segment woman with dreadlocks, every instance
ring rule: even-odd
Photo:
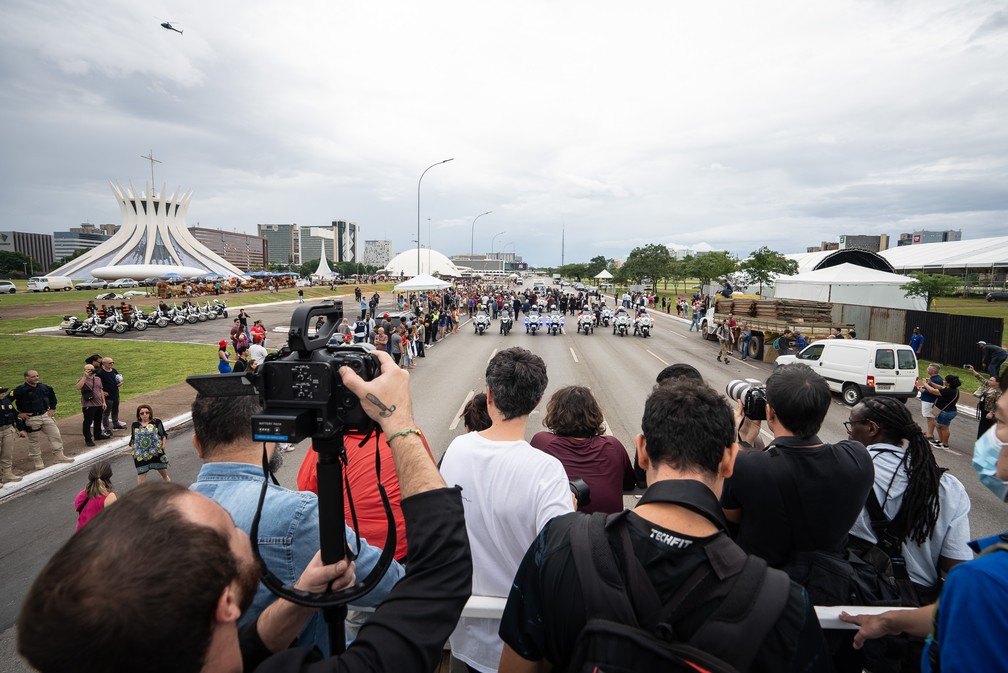
[[[861,513],[850,531],[849,546],[862,551],[876,545],[893,560],[893,575],[900,585],[904,605],[917,606],[931,604],[939,594],[943,577],[954,565],[973,559],[973,554],[968,546],[970,501],[961,482],[937,464],[930,444],[903,401],[890,397],[868,397],[853,408],[846,426],[851,437],[865,445],[872,457],[875,473],[874,486]],[[918,669],[924,640],[904,636],[884,639],[866,645],[863,654],[865,669],[882,672]]]
[[[901,547],[908,575],[917,590],[922,604],[930,603],[937,594],[941,577],[955,565],[974,558],[968,546],[970,501],[961,482],[937,464],[930,445],[904,403],[896,398],[870,396],[853,408],[846,426],[851,437],[865,445],[872,456],[875,470],[874,488],[868,499],[875,497],[887,519],[905,531]],[[868,504],[851,530],[851,536],[873,543],[877,542],[873,529]]]

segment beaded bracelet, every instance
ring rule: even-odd
[[[386,442],[389,443],[394,439],[400,437],[412,434],[414,434],[418,436],[422,436],[422,431],[418,428],[414,427],[396,432],[386,437]]]

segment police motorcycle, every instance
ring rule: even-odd
[[[114,306],[110,308],[104,322],[106,328],[118,334],[124,334],[130,327],[129,323]]]
[[[499,314],[500,324],[500,334],[508,335],[513,325],[513,320],[511,312],[508,307],[504,307]]]
[[[474,333],[482,335],[490,325],[490,318],[485,309],[481,304],[473,318]]]
[[[199,320],[199,313],[196,307],[188,301],[185,301],[180,309],[184,321],[193,324],[197,323]]]
[[[228,318],[227,304],[226,300],[219,300],[215,298],[213,301],[211,306],[216,313],[217,317],[221,317]]]
[[[201,308],[201,311],[206,314],[207,319],[214,320],[218,317],[218,313],[212,305],[209,298]]]
[[[613,334],[618,334],[622,337],[628,333],[632,322],[630,317],[625,308],[621,307],[616,310],[613,320]]]
[[[140,308],[135,308],[130,314],[128,323],[130,328],[139,331],[145,331],[152,321],[150,316],[146,315]]]
[[[609,327],[613,319],[614,314],[612,310],[607,306],[603,305],[601,312],[601,319],[602,323],[605,327]]]
[[[156,306],[153,310],[146,318],[149,324],[153,324],[161,329],[165,327],[172,322],[171,321],[167,314],[161,310],[160,306]]]
[[[100,337],[106,333],[106,329],[104,325],[99,323],[96,315],[92,315],[83,320],[71,315],[64,315],[63,320],[60,325],[60,329],[63,329],[67,335],[74,336],[84,336],[91,335]]]
[[[587,335],[594,332],[594,327],[596,323],[596,319],[590,308],[586,305],[582,311],[578,318],[577,329],[580,333],[583,329],[583,333]]]
[[[543,321],[538,311],[538,307],[533,307],[527,316],[524,321],[526,333],[535,335],[539,329],[543,326]]]
[[[548,318],[547,326],[550,333],[555,336],[559,333],[562,333],[565,322],[556,305],[552,305],[550,308],[550,314]]]
[[[644,338],[648,337],[653,327],[652,321],[647,311],[642,309],[638,313],[633,325],[634,327],[634,335],[641,334]]]

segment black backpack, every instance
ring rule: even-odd
[[[887,576],[874,565],[845,549],[841,552],[815,550],[809,534],[812,529],[806,517],[794,474],[775,445],[765,449],[772,458],[770,464],[786,510],[794,515],[788,526],[792,539],[793,551],[787,563],[781,568],[796,582],[805,587],[811,601],[818,606],[847,605],[882,606],[901,606],[900,592],[892,575]]]
[[[577,518],[570,532],[572,553],[583,594],[588,621],[577,637],[567,670],[573,673],[617,673],[637,671],[670,671],[728,673],[748,670],[764,639],[786,607],[791,583],[784,573],[768,568],[762,559],[747,555],[723,533],[704,547],[710,562],[702,564],[681,586],[664,606],[632,549],[624,511],[610,516],[600,513]],[[693,615],[698,604],[714,595],[722,598],[717,608],[690,634],[676,632],[684,617]],[[667,491],[668,481],[652,485],[640,502],[668,501],[658,491]],[[675,501],[702,514],[724,529],[723,519],[692,501]],[[707,488],[698,482],[675,481],[675,489]]]

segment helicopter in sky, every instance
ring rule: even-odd
[[[176,28],[168,21],[159,24],[165,29],[177,32],[181,35],[183,31]]]

